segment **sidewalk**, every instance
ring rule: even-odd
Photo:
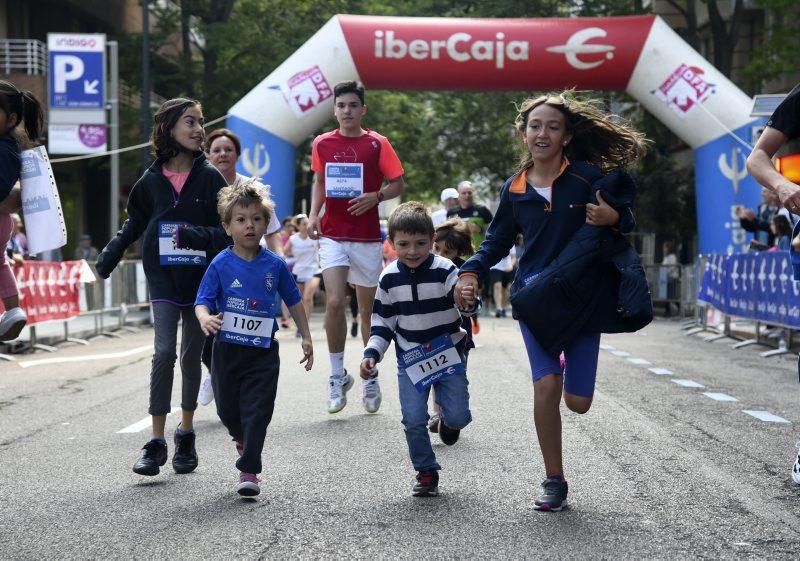
[[[121,321],[119,311],[81,315],[67,320],[58,320],[46,322],[32,326],[26,326],[14,342],[0,343],[0,364],[5,360],[14,360],[16,356],[40,350],[54,352],[58,350],[57,344],[68,342],[89,342],[91,338],[99,336],[115,336],[115,332],[125,329],[134,330],[139,326],[150,323],[150,308],[128,310]]]

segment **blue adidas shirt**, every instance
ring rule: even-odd
[[[214,314],[228,310],[274,319],[279,310],[276,298],[276,293],[290,307],[301,301],[301,296],[296,284],[284,261],[273,253],[263,248],[255,259],[248,261],[240,257],[229,247],[216,256],[212,261],[204,275],[198,290],[195,305],[204,305]],[[278,330],[275,324],[272,333]]]

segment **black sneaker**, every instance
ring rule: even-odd
[[[142,454],[133,467],[133,471],[139,475],[154,476],[158,474],[160,470],[160,466],[162,466],[166,463],[168,454],[166,442],[162,440],[151,440],[144,445]]]
[[[418,497],[433,497],[438,496],[438,472],[434,470],[430,471],[421,471],[417,473],[416,482],[413,488],[412,495]]]
[[[428,428],[430,432],[435,434],[439,432],[439,421],[441,416],[439,413],[435,413],[435,414],[431,416],[428,424]]]
[[[446,425],[444,419],[440,414],[439,419],[438,432],[441,440],[445,445],[451,446],[457,442],[459,438],[460,434],[460,430],[451,428]]]
[[[357,337],[358,333],[358,322],[354,320],[353,322],[352,320],[351,326],[350,333],[353,338]]]
[[[568,483],[560,475],[546,478],[541,485],[543,491],[539,498],[536,498],[534,508],[537,510],[558,512],[567,506]]]
[[[198,465],[198,457],[195,447],[195,434],[193,431],[179,436],[177,429],[174,436],[175,451],[173,457],[172,464],[175,472],[179,474],[189,473],[195,470]]]

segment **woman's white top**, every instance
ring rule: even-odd
[[[292,271],[300,282],[305,282],[320,272],[319,261],[319,249],[318,242],[307,236],[304,240],[299,233],[295,233],[290,238],[292,254],[295,258],[295,262]]]

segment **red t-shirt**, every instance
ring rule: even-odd
[[[312,170],[324,179],[325,163],[363,163],[363,193],[379,191],[384,179],[391,180],[396,179],[404,174],[403,167],[392,146],[387,138],[373,131],[367,129],[365,134],[358,137],[344,137],[338,129],[318,136],[312,142]],[[339,241],[374,242],[381,242],[378,209],[377,205],[361,216],[353,216],[348,211],[349,199],[325,197],[325,211],[321,221],[322,236]]]

